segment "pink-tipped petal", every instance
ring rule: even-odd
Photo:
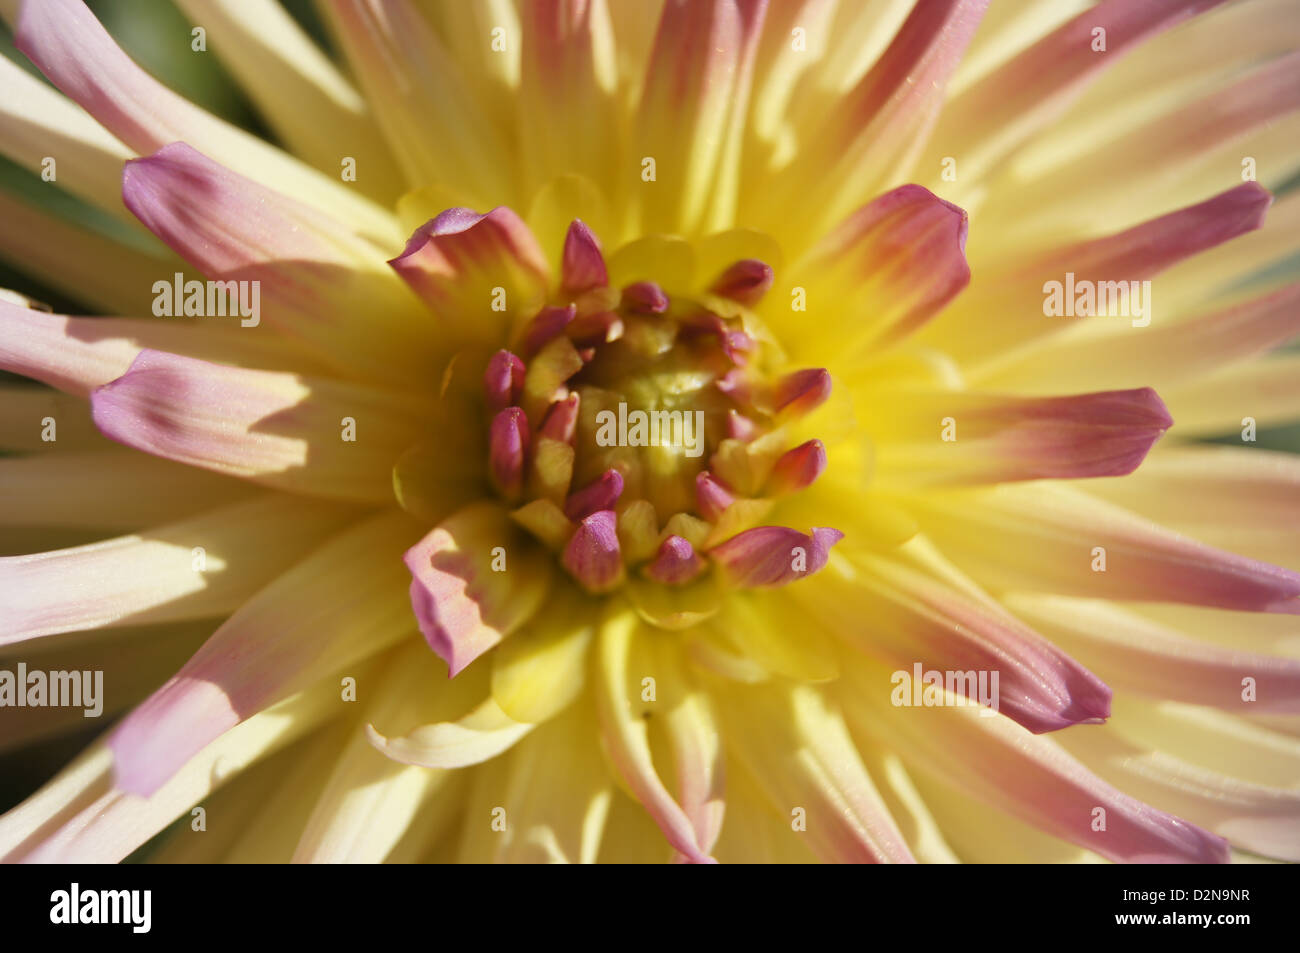
[[[631,155],[655,157],[657,164],[656,182],[635,190],[634,199],[642,206],[642,232],[692,233],[709,224],[709,213],[716,203],[724,209],[734,208],[740,184],[739,165],[756,50],[767,10],[766,0],[702,0],[664,3],[648,60],[637,113],[632,123]]]
[[[1046,832],[1093,851],[1115,862],[1142,863],[1174,862],[1223,863],[1229,859],[1228,842],[1177,817],[1165,813],[1112,787],[1067,753],[1048,735],[1035,735],[1006,717],[984,717],[984,709],[952,704],[910,708],[905,718],[890,703],[890,674],[886,669],[863,666],[845,670],[849,678],[839,697],[854,728],[901,754],[910,765],[943,765],[942,779],[959,787],[964,795],[1011,814]],[[1095,823],[1098,807],[1105,811],[1105,830]]]
[[[106,437],[148,453],[295,492],[368,503],[392,501],[392,464],[418,438],[421,427],[420,405],[407,397],[354,384],[282,373],[231,367],[158,351],[143,350],[123,376],[94,390],[90,399],[95,424]],[[344,438],[350,426],[354,437]]]
[[[530,430],[526,414],[518,407],[508,407],[497,414],[490,425],[489,444],[489,468],[493,484],[508,498],[514,499],[522,492],[526,461],[530,445]]]
[[[140,532],[69,548],[0,558],[0,646],[63,633],[217,617],[235,610],[276,574],[291,567],[323,539],[349,522],[349,508],[288,495],[262,493],[253,499],[211,509],[197,516],[164,525],[151,525]]]
[[[119,787],[134,794],[149,796],[212,740],[260,711],[413,634],[412,619],[390,608],[402,596],[408,576],[395,561],[373,559],[374,552],[401,546],[410,536],[410,522],[401,514],[389,513],[370,519],[331,538],[244,603],[170,680],[138,707],[114,731],[109,742],[114,753]]]
[[[767,493],[776,495],[794,492],[805,488],[813,483],[826,468],[827,458],[824,444],[819,440],[814,439],[789,450],[777,460],[768,479]]]
[[[696,863],[713,863],[701,838],[712,825],[699,823],[704,819],[698,812],[707,797],[691,801],[691,813],[673,797],[658,773],[648,731],[648,717],[639,689],[647,665],[654,665],[656,678],[667,683],[663,688],[682,692],[680,672],[655,665],[651,644],[642,631],[636,615],[629,610],[611,614],[601,625],[596,651],[593,693],[603,745],[613,765],[634,796],[655,821],[666,839],[686,860]],[[709,778],[683,779],[686,792],[701,793],[706,789],[713,791],[720,767],[717,758],[707,758]],[[671,731],[673,748],[681,753],[679,733]],[[697,757],[686,757],[686,762],[698,764]]]
[[[405,553],[404,560],[411,574],[410,599],[416,620],[428,644],[448,665],[451,678],[529,619],[541,604],[549,586],[550,557],[536,549],[516,527],[504,511],[489,503],[476,503],[456,512]]]
[[[314,356],[353,376],[359,371],[372,378],[392,381],[395,372],[423,379],[437,345],[435,333],[402,282],[375,265],[377,246],[349,232],[344,222],[269,189],[259,180],[238,175],[182,142],[172,142],[151,155],[127,161],[122,173],[122,201],[141,223],[198,270],[203,278],[235,284],[240,315],[228,318],[245,334],[253,334],[262,322],[305,344]],[[356,334],[358,314],[364,315],[368,333]],[[158,277],[174,285],[174,273]],[[224,311],[229,315],[236,308],[233,301]]]
[[[577,293],[608,285],[608,274],[599,241],[586,224],[576,218],[571,224],[567,233],[562,254],[562,287],[566,292]]]
[[[968,392],[913,393],[864,425],[882,447],[876,461],[883,481],[914,484],[1002,483],[1022,480],[1103,477],[1132,473],[1173,422],[1163,402],[1151,388],[1044,398],[1009,397]],[[943,424],[951,420],[951,431]]]
[[[1118,606],[1097,600],[1084,600],[1052,595],[1010,594],[1003,599],[1015,613],[1030,621],[1056,643],[1093,668],[1120,691],[1217,708],[1248,715],[1253,713],[1300,714],[1300,660],[1213,645]],[[1249,694],[1242,690],[1248,678],[1256,690]]]
[[[1125,59],[1124,55],[1147,39],[1219,4],[1225,0],[1162,0],[1150,3],[1133,3],[1128,0],[1106,0],[1086,8],[1076,16],[968,87],[947,104],[933,137],[936,147],[950,151],[938,154],[965,155],[969,175],[983,176],[1068,107],[1097,75]],[[1098,34],[1107,37],[1106,51],[1100,53],[1093,47]]]
[[[401,254],[388,262],[437,316],[443,331],[457,340],[503,343],[515,319],[535,312],[549,284],[549,268],[542,250],[524,221],[508,207],[500,206],[482,215],[467,209],[449,209],[414,231]]]
[[[735,495],[725,488],[720,481],[709,472],[705,471],[696,476],[696,501],[697,509],[702,517],[711,522],[716,522],[721,515],[736,499]]]
[[[704,562],[689,541],[680,536],[672,535],[663,541],[655,557],[646,567],[644,571],[649,578],[668,585],[677,585],[686,583],[697,577],[705,568]]]
[[[964,254],[969,220],[963,209],[939,198],[921,186],[905,185],[886,193],[852,214],[815,248],[807,265],[809,299],[818,305],[824,321],[843,322],[843,348],[883,347],[902,339],[935,316],[968,285],[971,273]]]
[[[574,440],[579,410],[580,397],[576,391],[552,404],[547,412],[539,431],[539,435],[572,445]]]
[[[601,510],[611,510],[623,491],[624,481],[622,475],[617,469],[606,470],[596,481],[571,494],[565,502],[564,511],[567,518],[573,521],[580,521]]]
[[[660,314],[667,310],[670,302],[668,297],[657,283],[649,281],[639,281],[628,285],[622,289],[621,305],[629,312],[636,314]]]
[[[1300,573],[1247,558],[1200,543],[1072,487],[1052,482],[1009,484],[993,490],[953,491],[909,497],[909,510],[943,550],[963,565],[975,580],[995,590],[1018,590],[1121,600],[1183,603],[1249,611],[1300,614]]]
[[[747,442],[758,436],[760,432],[757,424],[749,418],[732,409],[727,415],[727,437]]]
[[[1059,333],[1079,321],[1160,323],[1158,315],[1153,319],[1150,296],[1107,304],[1111,314],[1093,316],[1076,314],[1075,301],[1065,301],[1067,281],[1076,289],[1112,287],[1117,283],[1131,292],[1133,282],[1144,282],[1175,264],[1260,227],[1273,198],[1270,193],[1256,182],[1246,182],[1200,203],[1182,208],[1117,233],[1054,248],[1029,259],[1015,259],[1009,270],[983,272],[940,318],[927,324],[917,336],[918,343],[941,346],[959,360],[975,366],[999,358],[1030,342]],[[1143,315],[1131,313],[1140,304]]]
[[[714,282],[710,289],[714,293],[731,299],[750,307],[756,305],[771,287],[774,279],[773,269],[764,262],[753,259],[744,259],[736,262],[727,268]]]
[[[784,526],[764,526],[742,532],[710,550],[709,554],[718,564],[728,582],[737,587],[770,587],[783,586],[816,573],[826,565],[831,548],[845,535],[838,530],[827,528],[813,528],[810,536]]]
[[[570,304],[565,306],[545,307],[531,320],[524,333],[522,351],[531,358],[549,342],[563,333],[575,319],[577,315],[576,306]]]
[[[607,591],[618,583],[623,574],[622,559],[616,529],[616,515],[611,509],[590,514],[582,520],[565,548],[562,558],[563,564],[584,587],[593,592]]]
[[[863,77],[801,131],[799,157],[756,189],[756,226],[771,231],[774,227],[805,229],[818,238],[853,209],[908,176],[943,107],[947,83],[958,66],[988,6],[990,0],[931,0],[915,4],[890,43]],[[806,212],[796,223],[788,214],[793,202]]]
[[[130,59],[81,0],[48,0],[19,6],[14,44],[62,91],[135,152],[143,156],[182,141],[235,172],[264,184],[269,191],[314,205],[334,216],[340,224],[339,235],[357,233],[387,244],[397,238],[394,216],[346,184],[313,168],[275,146],[193,105],[154,79]]]
[[[791,417],[804,416],[822,404],[829,397],[832,386],[831,375],[824,369],[806,369],[789,374],[778,381],[774,389],[773,400],[774,409],[780,414]]]
[[[933,577],[929,567],[918,569],[894,558],[858,552],[847,557],[852,567],[822,574],[807,586],[791,589],[792,597],[866,656],[883,659],[908,676],[901,689],[907,705],[925,689],[915,676],[915,665],[923,671],[969,673],[975,677],[958,682],[965,704],[984,705],[1037,733],[1054,731],[1076,724],[1098,724],[1110,716],[1111,692],[1105,683],[1072,657],[978,591],[971,595]],[[879,691],[896,690],[887,682]]]
[[[484,391],[488,410],[495,414],[517,403],[522,393],[525,373],[525,364],[520,358],[506,350],[500,350],[490,359],[484,374]]]

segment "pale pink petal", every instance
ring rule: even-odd
[[[1300,613],[1300,574],[1217,549],[1172,532],[1133,513],[1061,484],[1027,483],[991,489],[909,498],[908,508],[937,543],[976,580],[995,590],[1019,590],[1122,600],[1176,602],[1253,611]]]
[[[763,0],[701,0],[697,2],[674,1],[664,4],[644,80],[638,112],[633,124],[632,155],[656,159],[655,182],[639,183],[633,198],[642,206],[643,232],[697,232],[706,226],[715,207],[719,226],[731,223],[739,187],[739,152],[756,48],[767,6]]]
[[[1300,660],[1264,655],[1249,648],[1231,649],[1208,643],[1114,605],[1103,602],[1065,597],[1013,593],[1003,597],[1006,604],[1056,643],[1096,671],[1117,689],[1159,698],[1231,710],[1241,714],[1300,714]],[[1246,692],[1247,678],[1254,692]]]
[[[402,597],[408,579],[395,555],[412,534],[413,525],[404,514],[388,512],[337,535],[248,600],[212,636],[179,672],[125,719],[110,738],[121,789],[149,796],[210,742],[249,717],[332,674],[341,672],[414,632],[415,626]]]
[[[251,283],[239,287],[252,311],[256,292],[257,313],[239,319],[243,333],[253,333],[262,321],[303,342],[321,359],[346,372],[391,381],[395,372],[414,378],[428,377],[428,363],[435,352],[435,332],[408,290],[383,265],[380,247],[354,235],[339,220],[267,188],[260,180],[238,175],[182,142],[166,145],[152,155],[127,162],[122,179],[122,201],[141,222],[202,274],[184,277]],[[356,334],[358,315],[363,315],[368,333]]]
[[[1292,862],[1300,861],[1300,829],[1294,821],[1300,810],[1300,793],[1293,787],[1264,784],[1227,775],[1123,738],[1114,728],[1064,738],[1062,744],[1089,767],[1137,797],[1196,821],[1236,846],[1255,853]]]
[[[541,604],[549,585],[550,561],[517,529],[503,510],[489,503],[476,503],[459,510],[407,551],[404,558],[411,575],[410,600],[421,630],[432,649],[447,663],[451,678],[529,619]]]
[[[190,519],[91,544],[44,553],[0,558],[0,645],[70,631],[219,616],[236,608],[275,574],[285,569],[326,535],[355,515],[348,509],[280,495],[265,496],[219,508]]]
[[[393,216],[341,182],[313,169],[259,138],[196,107],[146,74],[121,50],[81,0],[48,0],[21,5],[13,42],[58,87],[137,153],[146,154],[183,140],[237,172],[265,183],[268,187],[337,215],[344,232],[357,232],[387,243],[396,237]]]
[[[654,819],[672,846],[687,860],[698,863],[713,862],[699,840],[693,820],[672,796],[656,771],[649,741],[647,720],[632,700],[640,697],[639,689],[641,673],[631,669],[634,653],[639,657],[646,652],[644,636],[639,633],[636,615],[625,611],[614,616],[602,626],[599,637],[594,695],[607,754],[632,792]]]
[[[53,454],[31,454],[0,457],[0,527],[42,527],[126,531],[178,520],[258,494],[256,487],[199,469],[184,466],[119,447],[95,451],[68,450]],[[94,492],[86,492],[88,477]]]
[[[235,368],[147,349],[136,358],[125,375],[93,391],[91,402],[95,423],[105,435],[138,450],[279,488],[337,499],[367,502],[386,502],[392,500],[392,467],[399,455],[419,437],[419,401],[361,386],[282,373]],[[345,436],[350,420],[355,432],[350,440]]]
[[[865,76],[834,105],[801,145],[799,160],[791,163],[775,181],[754,182],[759,221],[775,228],[777,221],[788,223],[790,207],[803,208],[806,219],[802,226],[816,233],[843,219],[851,209],[906,179],[904,174],[928,138],[943,104],[945,88],[984,14],[989,0],[929,0],[916,4],[889,45]]]
[[[1128,0],[1103,0],[1084,11],[952,99],[944,108],[943,117],[934,132],[935,148],[962,158],[963,177],[981,178],[1050,121],[1060,115],[1099,73],[1111,67],[1145,40],[1223,2],[1219,0],[1164,0],[1138,4]],[[1096,29],[1105,30],[1106,48],[1102,53],[1093,48]]]
[[[1034,735],[1005,717],[983,717],[979,709],[954,705],[909,708],[905,717],[889,704],[889,673],[883,668],[854,668],[839,697],[854,728],[900,753],[909,766],[958,786],[968,796],[1009,812],[1045,832],[1091,850],[1116,862],[1139,863],[1175,862],[1222,863],[1228,860],[1227,842],[1185,821],[1157,810],[1110,786],[1069,755],[1050,736]],[[1094,824],[1097,809],[1104,810],[1105,830]]]
[[[879,449],[876,462],[882,484],[914,486],[923,484],[996,483],[1026,480],[1116,476],[1133,472],[1173,422],[1160,398],[1149,388],[1058,397],[1020,398],[968,391],[907,393],[863,422],[863,429],[875,438]]]
[[[809,583],[808,588],[796,587],[789,592],[815,618],[824,619],[839,635],[867,656],[884,659],[909,676],[904,691],[918,695],[924,688],[915,685],[915,664],[925,671],[975,673],[976,684],[962,683],[969,704],[981,702],[980,690],[993,697],[993,708],[1035,733],[1054,731],[1076,724],[1100,723],[1110,716],[1111,691],[1099,678],[1047,639],[986,598],[980,600],[897,560],[861,552]],[[874,690],[887,692],[896,687],[888,681]]]
[[[0,300],[0,369],[30,377],[71,394],[83,395],[125,374],[137,356],[145,348],[183,353],[210,361],[293,370],[311,366],[281,337],[262,334],[253,336],[225,333],[219,326],[197,326],[181,318],[160,320],[99,317],[87,318],[52,314]]]
[[[977,276],[969,289],[937,320],[926,325],[916,338],[921,343],[940,346],[965,364],[977,365],[1002,359],[1015,348],[1070,327],[1077,320],[1106,321],[1150,319],[1150,312],[1140,317],[1074,317],[1048,314],[1049,282],[1057,282],[1063,291],[1066,281],[1099,283],[1145,281],[1183,260],[1259,227],[1273,197],[1255,182],[1246,182],[1203,202],[1172,212],[1118,233],[1048,250],[1029,260],[1016,259],[1008,270]]]
[[[1195,445],[1163,448],[1149,457],[1138,472],[1123,480],[1104,480],[1088,484],[1088,492],[1137,512],[1162,525],[1232,551],[1296,569],[1295,527],[1300,524],[1300,455],[1243,447]]]

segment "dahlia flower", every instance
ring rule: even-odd
[[[1291,0],[1007,0],[543,0],[323,0],[330,52],[272,0],[176,0],[196,29],[193,55],[219,57],[254,102],[274,141],[236,127],[173,93],[133,62],[80,0],[4,1],[16,46],[47,79],[0,59],[0,152],[35,173],[25,194],[3,194],[5,260],[93,313],[67,317],[13,292],[0,303],[0,367],[33,381],[3,383],[3,524],[15,534],[0,565],[5,668],[103,672],[104,735],[0,820],[0,857],[17,860],[897,862],[1300,859],[1298,458],[1258,447],[1257,429],[1300,418],[1296,354],[1272,353],[1294,334],[1300,289],[1284,262],[1297,248],[1298,17]],[[85,727],[82,709],[2,709],[3,743],[29,746]],[[79,200],[72,217],[34,199],[56,189]]]

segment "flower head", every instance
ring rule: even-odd
[[[1297,287],[1260,268],[1293,252],[1296,201],[1282,199],[1282,227],[1262,227],[1275,185],[1289,174],[1299,62],[1258,28],[1270,4],[1117,0],[1025,14],[973,0],[884,5],[826,0],[521,0],[497,4],[330,0],[326,20],[355,83],[275,4],[180,3],[263,112],[283,148],[236,128],[173,94],[133,63],[79,0],[46,0],[17,11],[15,43],[60,92],[1,60],[0,151],[34,167],[54,156],[58,185],[131,226],[87,232],[15,197],[1,253],[110,316],[72,317],[0,300],[0,366],[48,386],[7,386],[6,440],[27,454],[0,460],[0,481],[28,493],[3,519],[42,530],[40,551],[0,557],[2,643],[33,669],[80,658],[102,670],[112,730],[0,823],[4,858],[121,860],[196,806],[220,799],[244,824],[195,845],[177,830],[151,843],[162,858],[340,860],[1229,860],[1230,848],[1297,860],[1299,666],[1284,621],[1299,611],[1293,457],[1253,448],[1255,425],[1298,415],[1291,358],[1264,355],[1294,334]],[[1242,417],[1247,446],[1213,447],[1183,440],[1234,428]],[[1178,70],[1184,48],[1213,52],[1202,71]],[[67,729],[67,721],[10,730],[16,740]],[[67,549],[45,543],[60,526],[86,531]],[[58,439],[20,442],[45,417]]]

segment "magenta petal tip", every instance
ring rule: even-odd
[[[489,463],[492,480],[499,490],[508,497],[516,497],[523,489],[524,465],[530,442],[530,432],[527,417],[520,407],[507,407],[496,415],[491,424],[489,438]]]
[[[565,241],[562,256],[562,285],[569,292],[579,292],[608,285],[608,273],[598,240],[587,225],[576,218],[570,225]]]
[[[589,515],[582,520],[565,548],[562,558],[563,564],[576,580],[591,592],[603,592],[613,588],[621,581],[623,574],[622,560],[616,529],[616,516],[612,510],[604,510]]]
[[[628,285],[622,290],[621,305],[629,312],[637,314],[660,314],[667,310],[670,299],[657,283],[648,281],[640,281]]]
[[[710,290],[719,295],[729,298],[747,306],[751,306],[757,303],[771,287],[774,277],[773,270],[764,262],[754,259],[744,259],[736,262],[730,266],[715,280]]]
[[[710,555],[719,565],[728,581],[739,587],[779,587],[814,574],[824,567],[829,558],[830,550],[845,534],[832,528],[813,528],[810,536],[784,526],[764,526],[742,532],[711,550]]]
[[[622,475],[618,470],[609,469],[589,485],[571,494],[566,501],[564,511],[567,518],[573,521],[579,521],[601,510],[611,510],[623,491],[624,483]]]
[[[514,354],[504,349],[497,352],[489,361],[484,376],[484,388],[487,405],[491,413],[497,413],[506,408],[517,403],[522,392],[526,367],[524,362]]]
[[[672,534],[661,544],[654,559],[645,567],[644,572],[646,576],[658,582],[670,585],[680,585],[689,582],[698,576],[705,568],[704,562],[687,539]]]

